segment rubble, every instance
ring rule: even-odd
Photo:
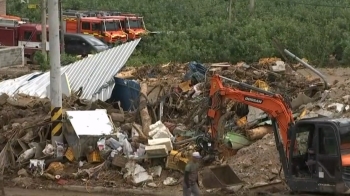
[[[123,177],[132,183],[132,184],[137,185],[144,182],[151,181],[153,180],[152,176],[148,174],[148,172],[141,166],[133,161],[130,161],[125,165],[125,169],[126,171]]]
[[[277,151],[274,139],[273,134],[267,134],[260,140],[258,140],[247,147],[240,149],[235,156],[231,157],[229,161],[233,164],[233,168],[238,177],[249,185],[252,186],[256,185],[260,183],[269,183],[274,180],[280,179],[279,172],[281,165],[279,161],[279,155]],[[283,178],[283,171],[281,174]]]
[[[152,67],[128,68],[117,74],[120,80],[125,76],[140,85],[139,97],[135,99],[115,98],[111,98],[105,102],[80,100],[76,92],[63,99],[65,143],[52,145],[50,133],[50,101],[18,94],[14,96],[0,95],[0,127],[2,132],[0,139],[1,159],[6,159],[1,166],[17,170],[15,183],[29,185],[18,178],[36,178],[45,179],[60,184],[77,181],[86,183],[92,178],[106,186],[114,187],[124,183],[130,186],[146,186],[154,188],[179,184],[181,176],[191,152],[199,149],[196,138],[208,130],[206,114],[208,109],[208,76],[215,73],[283,95],[290,104],[296,119],[324,116],[350,117],[349,104],[350,91],[343,85],[344,81],[335,84],[325,92],[321,81],[315,77],[310,77],[303,71],[295,71],[286,63],[278,59],[262,59],[259,63],[247,64],[242,62],[235,65],[226,63],[209,66],[194,62],[184,65],[174,65],[170,64]],[[223,152],[215,163],[231,163],[239,178],[252,186],[272,182],[280,179],[280,164],[272,133],[271,122],[263,111],[243,104],[229,102],[227,106],[225,129],[229,131],[225,135],[226,143],[219,152]],[[334,95],[341,88],[342,93]]]

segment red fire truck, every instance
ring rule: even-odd
[[[128,40],[134,40],[139,38],[150,33],[146,28],[145,25],[143,17],[130,13],[115,12],[103,11],[87,11],[71,10],[67,10],[63,12],[63,16],[69,18],[80,18],[86,20],[90,18],[98,18],[101,20],[107,21],[111,21],[111,20],[118,24],[117,27],[121,26],[123,28],[119,29],[118,27],[118,34],[114,33],[116,35],[121,34],[119,35],[124,35],[119,31],[121,30],[127,34],[128,36]],[[74,30],[70,30],[70,32],[77,31],[76,29],[72,29]],[[99,36],[97,30],[95,35],[95,36]],[[76,28],[77,24],[74,24],[74,28]],[[83,32],[83,30],[79,31]],[[68,33],[68,28],[67,31]]]
[[[121,24],[123,28],[124,32],[126,32],[128,35],[129,40],[134,40],[139,38],[142,36],[147,34],[148,32],[145,27],[143,17],[138,17],[137,15],[133,14],[120,14],[118,15],[108,16],[104,16],[101,18],[110,19],[116,19],[121,21]]]
[[[21,21],[17,19],[0,18],[0,45],[5,46],[24,46],[25,57],[32,59],[36,51],[41,49],[41,24],[32,24]],[[49,45],[47,42],[46,46],[48,51]]]
[[[24,46],[24,55],[34,63],[34,53],[42,49],[42,28],[41,24],[27,23],[21,21],[16,19],[0,18],[0,45],[7,46]],[[81,34],[64,33],[64,37],[65,45],[64,43],[66,53],[72,55],[84,55],[101,52],[108,49],[108,46],[93,36]],[[46,50],[49,51],[49,43],[48,26],[47,28],[47,35]]]
[[[116,19],[104,19],[97,17],[82,17],[66,16],[64,15],[65,27],[65,31],[69,33],[79,33],[92,35],[102,40],[106,43],[110,44],[114,44],[118,42],[125,43],[127,40],[127,33],[124,32],[121,25],[121,21]]]

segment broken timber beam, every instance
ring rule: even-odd
[[[140,107],[140,113],[142,125],[142,133],[143,131],[144,135],[148,136],[150,134],[148,134],[150,130],[149,126],[152,124],[152,120],[149,114],[147,106],[147,89],[148,87],[146,83],[141,83]]]

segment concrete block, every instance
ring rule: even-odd
[[[286,66],[284,62],[282,61],[276,61],[276,65],[274,66],[272,66],[272,71],[277,72],[282,72],[286,71]]]
[[[151,157],[154,156],[167,156],[168,154],[168,153],[167,149],[165,145],[156,145],[154,146],[146,146],[145,149],[147,155]]]
[[[161,145],[165,145],[166,147],[167,152],[171,151],[172,149],[173,151],[173,146],[170,138],[160,138],[156,139],[149,139],[148,141],[148,145],[150,146]]]
[[[13,47],[0,47],[0,67],[6,67],[22,65],[22,67],[25,63],[24,52],[24,48],[21,46],[17,46]]]
[[[133,176],[132,177],[132,182],[136,185],[140,184],[140,183],[148,181],[152,179],[149,174],[145,171],[146,172],[141,172],[136,174]]]

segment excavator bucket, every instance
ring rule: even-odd
[[[243,183],[238,177],[229,165],[222,165],[224,166],[209,167],[204,170],[202,174],[202,183],[204,187],[208,189],[219,188],[224,188],[229,186],[236,185]]]

